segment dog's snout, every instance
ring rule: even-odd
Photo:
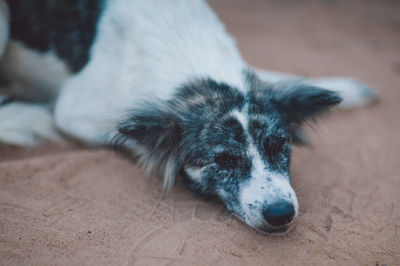
[[[270,225],[275,226],[282,226],[287,224],[291,222],[295,215],[295,209],[292,203],[290,203],[286,201],[282,201],[275,203],[266,207],[263,212],[263,215],[266,220]]]

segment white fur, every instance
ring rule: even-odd
[[[263,206],[270,205],[278,201],[284,200],[293,204],[296,216],[298,212],[298,203],[296,195],[289,182],[289,177],[268,171],[257,172],[258,168],[254,168],[251,174],[252,178],[247,183],[243,184],[240,190],[240,197],[239,197],[242,208],[246,214],[245,218],[245,222],[251,226],[257,228],[261,226],[265,221],[263,215]],[[271,182],[266,182],[267,178],[271,178]],[[254,208],[250,208],[250,204],[254,206]]]
[[[338,105],[343,109],[347,109],[364,106],[374,102],[378,99],[375,91],[370,88],[366,85],[354,79],[344,77],[342,78],[338,77],[333,78],[325,78],[315,79],[310,82],[312,85],[338,92],[343,99],[343,101]]]
[[[11,103],[0,108],[0,142],[9,143],[9,144],[29,146],[36,144],[39,139],[48,139],[56,141],[60,141],[60,138],[54,126],[52,115],[46,107],[42,105],[38,105],[18,103]]]
[[[274,83],[283,81],[292,80],[302,79],[301,77],[294,75],[283,73],[271,71],[267,71],[256,68],[252,68],[255,72],[259,78],[266,82],[270,83]]]
[[[42,54],[28,49],[19,43],[11,41],[3,56],[8,37],[8,20],[5,2],[0,0],[0,60],[0,70],[11,82],[11,91],[31,99],[57,97],[53,115],[58,129],[88,144],[97,145],[108,144],[111,138],[116,135],[118,122],[125,117],[126,112],[137,107],[145,100],[165,100],[171,98],[179,87],[184,83],[200,78],[210,78],[218,82],[223,82],[245,93],[247,92],[244,71],[249,68],[242,58],[233,39],[226,32],[223,25],[204,0],[108,0],[100,18],[94,42],[90,50],[90,60],[79,73],[71,75],[64,64],[52,53]],[[244,215],[242,219],[251,226],[257,228],[266,223],[262,211],[266,204],[272,204],[278,200],[286,200],[294,205],[296,216],[298,212],[298,204],[296,196],[289,182],[289,177],[272,171],[257,149],[248,131],[248,113],[236,111],[231,114],[238,119],[244,128],[248,142],[247,154],[251,160],[251,178],[241,184],[239,190],[239,199]],[[12,103],[0,106],[0,142],[21,145],[34,145],[39,138],[58,139],[51,112],[45,106],[32,104]],[[279,73],[256,70],[261,79],[273,83],[291,79],[337,91],[344,97],[342,107],[360,106],[371,101],[375,95],[363,84],[353,80],[343,79],[306,79]],[[125,145],[140,155],[140,161],[150,174],[162,166],[165,192],[172,187],[176,174],[176,159],[172,156],[163,162],[157,161],[157,155],[130,141],[126,141]],[[203,168],[186,168],[186,172],[197,183],[201,183]],[[220,198],[226,197],[225,192],[220,190]]]
[[[188,176],[189,177],[195,182],[200,184],[203,178],[203,172],[206,167],[194,168],[196,167],[185,167],[184,169]]]
[[[70,79],[63,88],[56,106],[56,124],[65,132],[89,143],[104,144],[109,141],[105,133],[112,131],[112,123],[104,127],[104,121],[118,121],[123,113],[139,104],[144,100],[157,98],[168,99],[175,93],[175,89],[193,77],[210,77],[217,81],[223,81],[245,91],[243,72],[244,64],[232,39],[225,33],[224,28],[210,8],[201,0],[188,1],[184,0],[165,1],[159,0],[144,1],[138,0],[114,0],[108,2],[105,12],[99,24],[99,30],[92,52],[92,59],[82,72]]]
[[[52,53],[40,56],[16,43],[11,43],[2,64],[2,71],[12,77],[12,86],[26,95],[40,94],[40,88],[52,95],[56,95],[59,88],[62,87],[55,106],[55,120],[58,127],[64,132],[89,144],[98,145],[107,144],[115,131],[115,125],[124,115],[127,110],[134,108],[144,100],[167,99],[173,95],[177,87],[193,78],[209,77],[217,81],[224,82],[245,92],[247,90],[242,71],[248,67],[242,59],[233,39],[227,34],[222,23],[203,0],[145,0],[108,0],[101,16],[93,45],[90,51],[91,59],[81,72],[70,77],[64,65],[56,60]],[[283,74],[257,71],[263,79],[275,82],[288,77]],[[2,34],[0,38],[0,44],[5,38]],[[5,19],[0,19],[0,25],[4,24]],[[342,93],[346,97],[354,93]],[[356,103],[356,95],[351,102]],[[347,87],[344,81],[342,88]]]

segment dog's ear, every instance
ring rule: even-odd
[[[283,88],[283,89],[275,91],[272,98],[273,103],[277,106],[278,110],[286,116],[292,136],[292,139],[295,144],[307,144],[307,141],[300,129],[302,123],[309,120],[313,120],[328,111],[332,107],[340,103],[342,99],[336,92],[324,89],[303,84]]]
[[[172,187],[176,176],[180,170],[182,162],[179,157],[179,151],[182,134],[182,130],[180,124],[180,120],[174,112],[156,105],[147,105],[138,110],[132,111],[128,117],[119,124],[118,134],[114,139],[114,146],[120,146],[125,143],[131,149],[133,149],[133,153],[138,156],[140,161],[149,174],[158,174],[164,177],[164,183],[163,187],[165,192],[168,192]]]

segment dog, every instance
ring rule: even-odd
[[[24,146],[33,145],[44,139],[60,141],[59,131],[90,146],[112,145],[128,150],[137,157],[148,173],[162,175],[164,191],[169,192],[177,176],[181,176],[188,188],[202,195],[218,197],[231,213],[254,229],[269,234],[283,234],[290,229],[298,213],[298,201],[290,182],[289,168],[292,144],[305,144],[307,140],[301,131],[302,124],[315,119],[337,105],[342,109],[362,106],[376,100],[376,94],[366,85],[350,78],[326,78],[312,79],[261,70],[249,66],[242,58],[234,41],[207,3],[202,0],[59,0],[55,1],[35,0],[0,0],[0,75],[2,83],[0,113],[0,143]]]

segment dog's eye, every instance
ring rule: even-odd
[[[229,154],[225,152],[218,154],[215,158],[215,162],[219,164],[220,166],[227,167],[233,167],[235,164],[235,158]]]
[[[274,143],[272,148],[274,151],[278,150],[282,147],[283,143],[283,140],[280,140]]]
[[[272,138],[268,138],[264,143],[264,146],[267,153],[273,153],[279,151],[285,143],[286,141],[286,139],[281,137],[270,137]]]

